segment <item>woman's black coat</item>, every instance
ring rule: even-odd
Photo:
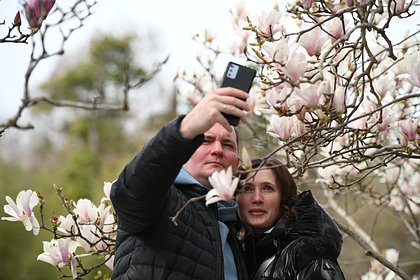
[[[327,280],[334,279],[338,280],[345,279],[337,261],[342,245],[342,237],[336,225],[332,219],[315,200],[310,191],[305,191],[299,195],[299,199],[294,206],[295,214],[293,218],[282,217],[272,230],[268,233],[249,235],[244,240],[244,245],[249,273],[256,280],[270,279],[277,280],[304,280],[309,279],[318,280],[323,279]]]

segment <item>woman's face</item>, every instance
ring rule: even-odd
[[[264,229],[270,228],[276,223],[280,216],[280,203],[281,197],[280,188],[277,184],[275,176],[271,169],[262,169],[257,172],[251,173],[247,176],[246,184],[242,188],[240,192],[236,195],[236,199],[239,205],[239,215],[243,222],[253,228]]]

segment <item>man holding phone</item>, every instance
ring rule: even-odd
[[[204,200],[197,201],[188,205],[179,216],[176,225],[169,219],[192,198],[206,194],[211,186],[207,178],[214,172],[231,167],[236,171],[239,164],[238,145],[235,131],[224,116],[229,115],[243,119],[248,115],[247,95],[245,91],[229,87],[224,87],[208,92],[203,98],[187,115],[178,117],[163,127],[123,170],[118,179],[112,184],[111,199],[118,217],[119,227],[114,267],[112,279],[171,279],[175,280],[190,279],[221,279],[230,280],[248,278],[235,237],[236,202],[213,204],[207,207]]]

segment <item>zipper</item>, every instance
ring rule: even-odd
[[[224,272],[223,255],[221,241],[220,231],[218,221],[217,203],[212,208],[212,214],[214,218],[215,228],[215,232],[216,252],[216,271],[218,276],[219,276],[218,280],[224,280]]]

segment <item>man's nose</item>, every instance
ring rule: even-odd
[[[212,145],[212,153],[221,154],[223,154],[223,147],[221,143],[222,142],[216,141],[214,141]]]

